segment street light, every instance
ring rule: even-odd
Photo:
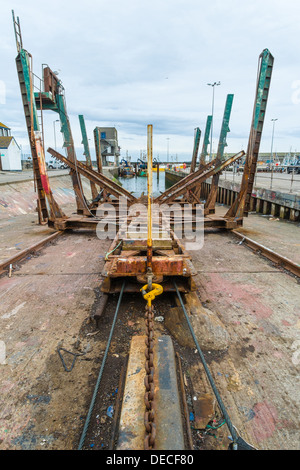
[[[58,122],[59,122],[59,120],[55,120],[54,122],[53,120],[54,135],[55,150],[55,151],[57,150],[56,143],[56,130],[55,123]]]
[[[213,124],[214,106],[214,100],[215,86],[220,86],[221,84],[220,80],[219,82],[209,83],[206,85],[211,86],[212,86],[213,90],[212,105],[212,115],[211,130],[211,134],[210,151],[210,162],[212,159],[212,149],[213,131]]]
[[[271,145],[271,154],[272,164],[274,160],[273,155],[273,146],[274,136],[275,122],[279,119],[275,118],[277,119],[271,119],[271,122],[273,122],[272,140]]]
[[[273,152],[273,148],[274,134],[275,124],[278,119],[278,118],[274,119],[271,119],[271,122],[273,122],[272,140],[271,143],[271,161],[272,165],[271,174],[271,182],[270,189],[272,189],[273,177],[274,161]]]

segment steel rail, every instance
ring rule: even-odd
[[[124,291],[125,285],[125,280],[122,286],[114,316],[113,322],[111,328],[110,333],[105,351],[101,366],[95,387],[87,416],[80,440],[78,450],[82,450],[85,440],[89,425],[91,416],[93,411],[97,395],[102,377],[103,372],[106,362],[107,357],[111,342],[119,310]]]
[[[192,336],[200,357],[202,363],[206,374],[211,386],[214,393],[217,401],[232,437],[233,441],[233,449],[237,451],[238,441],[238,436],[233,425],[222,400],[210,371],[208,367],[204,356],[196,337],[185,307],[180,293],[178,289],[177,285],[174,281],[174,286],[179,300],[183,311]]]
[[[255,252],[260,254],[276,264],[282,267],[298,277],[300,277],[300,265],[295,263],[289,259],[260,244],[257,242],[234,230],[232,230],[232,233],[249,247]]]
[[[27,256],[33,252],[35,252],[41,249],[48,243],[52,241],[62,234],[64,232],[60,231],[57,231],[46,238],[40,241],[33,245],[28,248],[21,251],[19,253],[0,263],[0,274],[2,274],[4,270],[10,266],[10,265],[22,260]]]

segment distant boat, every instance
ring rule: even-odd
[[[133,168],[127,161],[123,159],[121,162],[121,164],[119,167],[118,172],[120,177],[129,178],[135,177],[134,176],[135,174]]]
[[[140,159],[138,159],[138,163],[139,161],[137,168],[137,176],[146,177],[147,177],[147,163],[143,161]]]
[[[153,163],[153,171],[156,172],[157,172],[157,168],[159,168],[159,172],[161,172],[165,171],[165,165],[160,163],[156,158],[154,158]]]
[[[164,166],[166,165],[159,165],[159,172],[164,172],[166,167]],[[156,172],[157,172],[157,168],[158,168],[156,165],[154,168],[153,166],[153,171]]]

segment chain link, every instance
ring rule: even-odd
[[[145,353],[146,360],[145,367],[146,375],[144,380],[145,386],[145,391],[144,400],[146,409],[144,418],[145,428],[145,432],[144,449],[147,450],[155,449],[156,426],[155,421],[154,387],[154,355],[153,351],[154,345],[154,311],[152,305],[147,305],[146,308],[145,318],[146,324],[146,338],[145,342],[146,346]]]

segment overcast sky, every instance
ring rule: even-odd
[[[227,152],[237,152],[247,147],[255,93],[258,58],[263,49],[268,48],[275,58],[273,74],[261,147],[261,151],[271,151],[272,119],[278,119],[275,128],[274,150],[280,152],[300,150],[300,2],[295,0],[252,0],[246,3],[239,0],[137,0],[98,0],[70,1],[0,0],[1,21],[0,36],[0,84],[5,85],[5,98],[0,94],[0,121],[8,125],[26,153],[29,146],[15,64],[16,50],[11,11],[20,17],[24,48],[32,54],[35,74],[41,75],[41,65],[46,62],[53,70],[58,71],[66,91],[66,98],[78,159],[83,155],[78,114],[84,114],[92,151],[94,156],[93,129],[97,126],[116,126],[123,158],[127,152],[135,159],[146,146],[147,124],[154,124],[154,155],[166,160],[168,142],[170,156],[178,155],[179,161],[192,155],[194,130],[197,126],[204,132],[207,115],[211,114],[212,90],[207,84],[218,80],[222,84],[215,89],[215,106],[213,147],[217,148],[226,97],[231,92],[234,96]],[[46,148],[54,145],[53,121],[58,118],[52,111],[44,114]],[[57,148],[61,147],[61,136],[57,125]]]

